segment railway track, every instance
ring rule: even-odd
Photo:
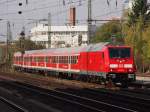
[[[1,96],[0,97],[0,101],[4,103],[15,110],[15,111],[20,112],[29,112],[29,111],[20,106],[9,100]]]
[[[148,96],[141,95],[137,94],[130,93],[118,91],[117,93],[115,90],[115,92],[107,90],[96,90],[86,89],[83,91],[84,90],[79,91],[71,89],[68,89],[67,92],[78,95],[83,96],[85,96],[89,98],[101,101],[107,102],[111,104],[117,105],[123,107],[127,107],[133,110],[135,110],[145,112],[149,112],[149,110],[147,110],[150,106],[150,99],[148,99]],[[64,91],[63,89],[62,91]]]
[[[66,104],[66,103],[73,108],[74,107],[79,108],[78,112],[82,111],[85,112],[85,111],[88,112],[94,111],[95,112],[137,112],[137,110],[135,110],[123,107],[116,105],[111,104],[107,102],[100,101],[85,97],[82,96],[69,93],[56,90],[48,90],[50,91],[43,89],[39,88],[31,85],[17,82],[13,83],[12,82],[10,83],[11,82],[7,83],[7,87],[8,85],[14,88],[15,87],[17,89],[25,92],[25,90],[28,94],[31,93],[35,95],[38,95],[40,99],[40,96],[45,99],[54,99],[60,102],[62,102]]]

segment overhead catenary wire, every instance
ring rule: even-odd
[[[25,8],[28,8],[28,9],[24,9],[22,10],[23,14],[25,13],[27,15],[28,13],[37,12],[41,10],[41,11],[45,11],[50,8],[55,8],[57,7],[58,9],[58,5],[57,1],[59,0],[55,1],[51,2],[53,1],[34,0],[30,0],[27,7],[26,5]],[[70,8],[68,8],[70,4],[74,4],[76,8],[77,7],[80,7],[79,3],[80,4],[81,2],[81,7],[86,4],[86,1],[88,0],[72,0],[72,2],[68,2],[68,0],[64,0],[66,1],[65,3],[65,7],[63,4],[63,0],[60,5],[62,5],[62,10],[57,10],[56,12],[56,10],[52,12],[52,19],[55,15],[56,16],[67,13],[69,9]],[[31,19],[25,18],[28,16],[23,16],[25,17],[23,18],[15,18],[13,19],[12,17],[11,21],[15,21],[12,23],[16,24],[20,24],[18,23],[14,20],[19,20],[20,19],[21,22],[22,20],[27,21],[24,23],[26,24],[26,22],[35,21],[33,19],[37,20],[38,20],[38,18],[34,18],[32,19],[32,16]],[[3,15],[1,15],[2,13],[0,15],[1,16],[6,18],[3,19],[5,19],[9,18],[7,17],[13,15],[17,15],[17,12],[13,11],[11,12],[3,13]],[[81,23],[86,23],[87,21],[86,17],[85,19],[78,19],[77,22],[83,24]],[[93,19],[94,19],[100,19],[101,15],[96,15],[95,15]],[[61,21],[64,20],[64,21],[63,21],[65,25],[68,20],[65,21],[65,18],[64,19],[60,18],[59,17],[59,21],[63,22]],[[14,3],[13,5],[13,1],[11,4],[11,1],[9,5],[8,3],[8,6],[15,5]],[[37,5],[31,8],[29,10],[29,7],[33,5],[34,4],[35,4]],[[95,1],[100,2],[99,0],[92,0],[92,2]],[[112,13],[114,12],[109,12],[109,14]],[[52,20],[56,22],[58,21]],[[7,11],[12,11],[10,10],[9,10]],[[104,16],[106,16],[105,13]],[[96,22],[101,22],[99,21],[98,21]],[[2,2],[1,0],[0,2]],[[97,18],[95,17],[97,16]]]
[[[59,5],[57,4],[51,6],[49,6],[51,5],[43,7],[34,8],[27,10],[22,10],[22,12],[26,13],[30,12],[28,13],[33,13],[31,12],[39,10],[47,9],[51,7],[51,8],[54,7],[55,8]],[[18,14],[15,12],[10,12],[8,13],[4,13],[0,14],[0,16],[11,15]],[[79,0],[75,2],[72,3],[78,3],[79,1]],[[85,1],[87,0],[82,0]]]
[[[0,0],[0,5],[2,5],[10,3],[17,1],[18,0],[6,0],[8,1],[3,1],[1,2]]]

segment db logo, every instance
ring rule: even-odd
[[[119,68],[123,68],[123,64],[119,64]]]

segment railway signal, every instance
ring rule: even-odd
[[[25,36],[25,28],[23,26],[23,29],[20,34],[20,50],[22,54],[22,56],[25,52],[24,44]]]

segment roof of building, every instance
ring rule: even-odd
[[[88,26],[86,25],[81,25],[75,26],[65,25],[63,26],[50,26],[51,31],[54,32],[63,32],[66,31],[64,32],[75,31],[88,31]],[[37,25],[38,26],[32,28],[31,30],[31,34],[32,32],[43,31],[48,31],[48,26],[44,24],[41,24]]]

